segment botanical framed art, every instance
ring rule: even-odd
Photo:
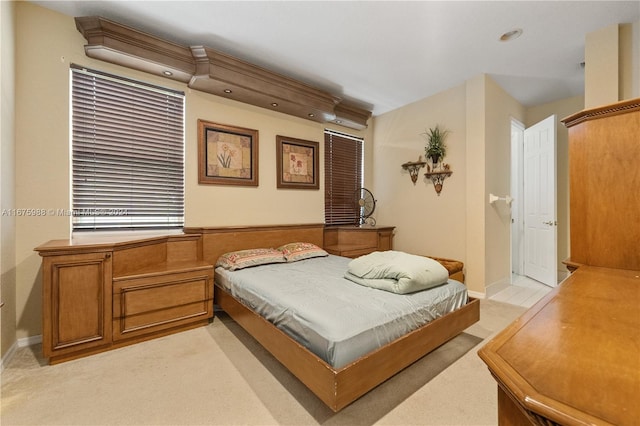
[[[214,123],[199,119],[198,124],[198,183],[203,184],[213,184],[251,186],[258,186],[258,130],[249,129],[222,124]]]
[[[319,143],[277,135],[276,137],[277,165],[277,188],[310,189],[319,189]]]

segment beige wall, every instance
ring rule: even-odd
[[[465,217],[466,158],[465,89],[463,85],[373,118],[374,161],[372,169],[374,173],[372,191],[378,202],[376,208],[377,224],[396,226],[394,249],[415,253],[460,259],[465,259],[466,238]],[[437,125],[450,131],[446,142],[448,151],[444,161],[451,165],[452,176],[445,180],[441,195],[437,195],[431,182],[424,177],[427,170],[423,168],[415,185],[411,181],[409,174],[400,167],[405,162],[418,160],[420,155],[424,161],[426,140],[420,134]]]
[[[86,41],[76,29],[74,19],[26,2],[16,3],[16,65],[20,72],[16,78],[16,154],[18,167],[16,171],[16,206],[22,208],[68,209],[70,204],[69,97],[69,64],[74,63],[184,91],[186,95],[186,161],[185,210],[187,226],[216,226],[291,223],[323,223],[324,196],[323,171],[321,166],[320,190],[276,190],[275,139],[276,134],[321,142],[321,157],[324,125],[247,105],[189,89],[184,84],[94,60],[85,56],[83,47]],[[251,188],[197,185],[197,122],[198,118],[259,130],[259,187]],[[69,237],[70,226],[68,217],[18,217],[16,238],[17,288],[16,301],[18,338],[41,334],[41,291],[40,258],[32,249],[48,240]],[[347,133],[368,137],[368,133],[335,128]],[[371,143],[365,143],[366,159],[371,159]]]
[[[621,24],[619,28],[619,99],[624,100],[636,98],[640,97],[640,20],[633,23]]]
[[[15,113],[14,104],[15,99],[14,44],[14,10],[13,3],[2,1],[0,5],[0,152],[0,208],[4,212],[15,208],[15,141],[14,118]],[[16,339],[16,263],[15,250],[16,236],[15,216],[3,213],[0,217],[0,299],[4,304],[0,312],[0,357],[4,358]]]
[[[485,93],[486,75],[480,75],[467,81],[465,87],[465,94],[466,152],[468,160],[466,178],[466,198],[465,213],[466,235],[465,268],[466,282],[470,290],[481,294],[485,292],[486,253],[485,240],[485,210],[484,206],[486,189],[485,175],[486,161],[485,157],[486,145],[486,123],[485,118],[486,102]]]
[[[511,210],[504,202],[489,204],[488,197],[491,192],[502,197],[511,193],[511,120],[515,119],[524,123],[525,109],[520,104],[491,79],[486,78],[486,108],[485,112],[486,132],[485,155],[485,175],[486,187],[483,206],[485,210],[485,233],[486,260],[485,283],[486,287],[500,288],[511,283]]]
[[[365,137],[366,158],[370,158],[371,144],[366,142],[368,133],[313,122],[232,101],[201,92],[188,90],[186,99],[187,111],[186,144],[185,220],[187,226],[210,226],[298,223],[324,223],[324,174],[323,161],[320,162],[320,190],[276,190],[276,166],[275,143],[276,135],[283,135],[301,139],[319,142],[321,159],[324,153],[323,146],[323,133],[325,128],[332,128],[338,131]],[[259,130],[259,187],[240,187],[198,184],[197,153],[197,118]]]
[[[374,127],[373,138],[375,142],[373,167],[376,173],[373,187],[374,193],[379,200],[379,224],[396,225],[395,248],[408,252],[454,258],[465,261],[468,288],[474,292],[484,294],[486,286],[510,279],[510,218],[508,210],[497,210],[488,204],[488,192],[503,194],[509,193],[511,117],[524,121],[524,109],[488,76],[481,75],[459,86],[377,117],[373,121]],[[446,180],[440,196],[435,193],[432,183],[425,178],[423,169],[416,185],[412,184],[407,173],[400,168],[401,164],[408,161],[416,161],[419,155],[424,155],[425,140],[419,134],[437,124],[451,131],[447,141],[448,151],[445,162],[451,165],[454,174]]]
[[[614,103],[618,100],[618,81],[619,75],[618,66],[619,48],[618,50],[619,32],[619,26],[616,24],[598,30],[588,34],[585,41],[585,107],[590,108],[602,105]]]
[[[377,117],[373,120],[374,159],[373,168],[376,174],[373,189],[378,200],[378,223],[396,226],[395,246],[398,250],[455,258],[465,261],[467,284],[472,292],[485,293],[490,286],[499,287],[509,283],[511,272],[510,257],[510,211],[504,203],[488,204],[488,194],[492,193],[502,196],[510,193],[511,118],[517,119],[528,127],[549,116],[555,114],[559,120],[583,109],[584,98],[580,96],[525,109],[488,76],[480,75],[469,80],[464,84]],[[407,173],[399,167],[404,162],[417,160],[424,152],[424,140],[420,135],[426,127],[433,127],[436,123],[452,130],[447,142],[450,149],[446,159],[455,173],[446,182],[439,198],[422,172],[416,185],[412,184]],[[559,123],[557,136],[558,216],[558,267],[561,274],[567,272],[561,262],[569,256],[568,131]]]
[[[591,108],[613,103],[618,101],[640,97],[640,20],[632,23],[620,24],[615,24],[587,34],[585,42],[585,108]]]

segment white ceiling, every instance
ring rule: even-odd
[[[584,90],[584,71],[579,64],[584,61],[585,35],[613,24],[634,22],[640,20],[640,1],[290,1],[129,1],[32,1],[37,4],[75,17],[97,15],[184,45],[205,45],[276,72],[292,77],[345,99],[354,100],[378,115],[458,85],[479,74],[486,73],[523,105],[531,106],[581,94]],[[524,30],[522,36],[510,42],[499,42],[500,34],[516,28]]]

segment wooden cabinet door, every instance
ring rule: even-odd
[[[50,358],[100,346],[110,344],[112,339],[111,303],[112,257],[110,252],[70,255],[48,256],[43,259],[43,350],[44,356]]]
[[[172,328],[199,322],[206,322],[213,317],[213,268],[209,266],[191,271],[179,272],[132,279],[116,279],[113,286],[113,337],[115,343],[124,339],[146,335]]]

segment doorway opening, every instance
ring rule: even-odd
[[[511,119],[511,191],[513,200],[511,211],[511,258],[512,282],[520,276],[526,276],[553,288],[558,284],[557,257],[557,235],[556,186],[557,173],[556,166],[556,117],[553,115],[527,128],[517,120]]]

